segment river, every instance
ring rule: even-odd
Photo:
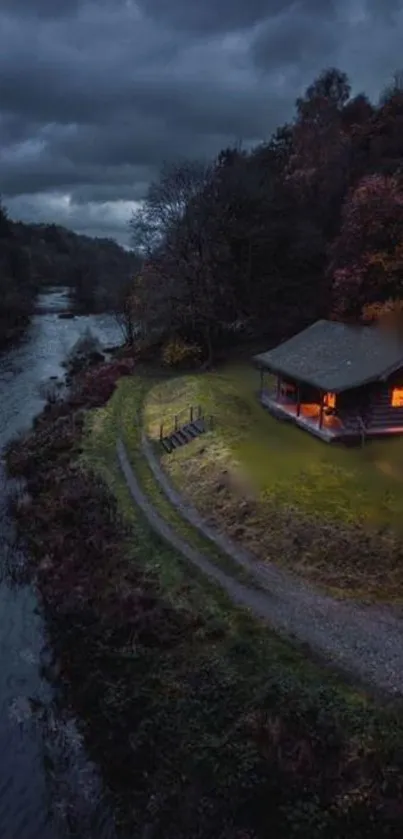
[[[8,514],[6,500],[12,484],[5,479],[4,464],[0,461],[0,836],[9,839],[93,839],[111,839],[115,836],[113,820],[97,769],[88,758],[74,721],[67,709],[59,708],[51,683],[44,674],[51,655],[46,643],[46,634],[35,593],[30,585],[12,580],[25,560],[15,545],[13,524]],[[121,344],[122,335],[112,315],[79,316],[73,319],[60,319],[57,314],[68,309],[67,289],[49,289],[39,297],[36,312],[24,339],[19,345],[0,355],[0,451],[11,438],[29,428],[42,407],[41,386],[49,377],[63,375],[62,362],[79,337],[89,326],[104,346]]]

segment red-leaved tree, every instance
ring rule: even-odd
[[[331,250],[330,272],[332,281],[333,305],[336,316],[344,317],[348,316],[359,317],[365,305],[385,301],[391,298],[400,298],[403,294],[403,187],[401,179],[395,176],[372,175],[364,178],[348,196],[343,209],[341,231]]]

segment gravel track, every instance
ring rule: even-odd
[[[367,606],[351,601],[341,601],[320,592],[310,585],[289,573],[272,565],[259,562],[229,539],[205,524],[199,514],[174,490],[160,466],[147,440],[143,437],[143,450],[155,477],[162,489],[181,514],[207,537],[212,540],[251,575],[251,585],[246,585],[217,566],[201,552],[190,545],[167,523],[144,494],[133,471],[122,439],[116,444],[119,463],[134,501],[142,511],[153,529],[207,576],[223,587],[235,603],[246,607],[280,634],[293,637],[306,644],[330,664],[376,689],[394,696],[403,696],[403,621],[387,606]],[[259,584],[259,588],[253,587],[253,577]]]

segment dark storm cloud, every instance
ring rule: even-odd
[[[327,66],[329,57],[337,51],[344,26],[343,21],[338,21],[334,9],[329,9],[328,14],[322,16],[319,20],[313,9],[309,14],[301,3],[299,8],[290,9],[265,22],[257,29],[253,47],[253,54],[257,65],[265,69],[274,71],[278,68],[287,67],[296,67],[306,72],[319,66]]]
[[[2,12],[15,13],[18,6],[18,16],[21,17],[25,16],[40,18],[53,18],[70,16],[76,14],[80,0],[1,0],[1,8]]]
[[[133,206],[141,200],[162,162],[184,157],[213,157],[222,147],[242,138],[246,146],[267,137],[276,125],[291,117],[294,100],[325,66],[339,66],[350,74],[353,85],[376,94],[400,65],[401,3],[391,0],[204,0],[70,0],[0,0],[0,187],[11,212],[25,219],[54,220],[84,232],[112,233],[123,242],[127,242],[127,222]]]
[[[191,2],[191,0],[140,0],[139,4],[145,14],[158,21],[162,21],[167,25],[189,31],[206,33],[231,31],[248,28],[261,21],[272,17],[288,9],[299,8],[309,13],[318,11],[335,6],[336,0],[285,0],[229,0],[204,0],[204,2]]]

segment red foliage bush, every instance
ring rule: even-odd
[[[131,375],[134,370],[134,361],[131,357],[126,359],[115,360],[107,364],[103,363],[88,370],[76,377],[73,388],[71,403],[75,406],[98,407],[104,404],[109,400],[113,393],[120,376]]]

